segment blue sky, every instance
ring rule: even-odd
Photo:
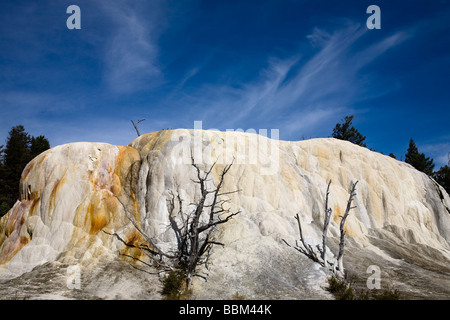
[[[58,0],[1,0],[0,5],[0,144],[4,143],[11,127],[21,123],[31,135],[46,135],[52,146],[77,141],[95,141],[126,145],[137,136],[130,120],[147,119],[138,125],[141,133],[168,128],[193,128],[194,120],[202,120],[204,129],[278,129],[282,140],[293,140],[330,136],[335,125],[347,115],[355,115],[354,125],[366,137],[367,146],[389,155],[390,151],[399,158],[404,157],[410,138],[415,139],[420,151],[434,158],[437,168],[446,163],[450,147],[450,2],[445,0],[371,1],[286,1],[228,1]],[[66,8],[73,3],[81,8],[81,30],[68,30]],[[381,30],[368,30],[366,8],[373,3],[381,8]]]

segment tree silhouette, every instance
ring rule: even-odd
[[[446,165],[442,167],[437,171],[433,174],[433,177],[436,181],[438,183],[450,194],[450,166]]]
[[[18,125],[11,128],[4,148],[0,148],[0,163],[0,216],[4,215],[14,204],[18,200],[20,195],[19,190],[19,184],[23,169],[33,158],[42,152],[50,148],[50,143],[44,136],[32,137],[26,132],[24,126]]]
[[[337,139],[349,141],[353,143],[363,147],[367,147],[364,141],[367,138],[361,134],[357,129],[352,126],[352,122],[354,117],[353,115],[351,116],[347,116],[343,119],[343,123],[338,123],[333,130],[332,137]]]
[[[426,157],[424,153],[419,153],[418,149],[413,139],[411,137],[410,141],[409,146],[405,155],[405,162],[411,165],[418,170],[423,172],[430,176],[433,174],[433,170],[435,165],[433,164],[433,160],[428,157]]]

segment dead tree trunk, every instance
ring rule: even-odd
[[[145,121],[145,119],[140,119],[142,120],[139,120],[135,123],[132,119],[131,121],[137,133],[138,137],[140,136],[140,133],[137,127],[137,123],[138,124],[143,121]]]
[[[314,251],[311,245],[305,243],[302,230],[300,217],[297,213],[295,217],[294,217],[297,221],[300,238],[301,244],[302,242],[303,248],[299,246],[297,240],[296,242],[296,246],[294,247],[293,248],[305,255],[314,261],[322,264],[319,260],[317,255]],[[283,239],[282,239],[284,243],[290,247],[292,247]]]
[[[321,258],[324,262],[324,266],[327,267],[326,254],[326,248],[327,233],[331,215],[332,213],[332,209],[328,207],[328,203],[329,191],[331,183],[331,179],[328,184],[326,192],[325,207],[325,213],[323,230],[322,237],[322,249]]]
[[[300,238],[302,246],[300,246],[296,240],[296,246],[293,248],[305,255],[322,266],[327,268],[330,264],[326,259],[326,247],[328,227],[332,213],[332,209],[328,207],[328,203],[330,190],[331,180],[328,184],[325,199],[325,210],[324,223],[322,235],[322,248],[317,244],[317,250],[321,253],[319,257],[312,247],[305,242],[301,225],[301,221],[298,214],[294,217],[297,221]],[[345,235],[344,226],[347,218],[351,209],[356,208],[351,206],[351,204],[355,195],[356,185],[358,182],[357,180],[352,186],[345,213],[341,218],[340,227],[340,239],[338,255],[335,262],[331,262],[330,269],[333,273],[337,274],[338,272],[343,275],[344,271],[342,259],[344,251],[345,243],[344,239]],[[293,247],[283,239],[281,240],[290,247]]]
[[[146,244],[140,244],[136,247],[145,253],[158,267],[164,270],[171,270],[178,269],[183,271],[186,276],[186,290],[189,290],[191,283],[192,277],[197,276],[206,279],[203,275],[197,273],[196,268],[201,265],[207,265],[213,245],[219,245],[224,246],[224,244],[216,241],[213,235],[218,226],[227,222],[235,216],[241,211],[233,212],[223,206],[230,200],[222,198],[223,196],[240,191],[221,192],[225,177],[233,163],[225,166],[220,175],[218,184],[214,189],[210,189],[206,186],[216,162],[206,172],[202,171],[198,165],[194,163],[194,158],[192,157],[192,165],[195,169],[197,180],[193,180],[200,188],[200,198],[195,204],[195,209],[190,212],[185,212],[178,185],[176,192],[170,190],[169,193],[168,206],[170,226],[176,235],[177,241],[177,249],[172,252],[165,252],[158,247],[152,237],[145,233],[128,211],[124,203],[117,197],[116,197],[122,206],[128,219],[142,236],[146,240]],[[116,232],[114,235],[121,241],[128,245]]]
[[[342,258],[343,256],[345,244],[345,233],[344,226],[347,218],[349,214],[350,210],[356,208],[351,206],[353,199],[356,194],[355,192],[358,181],[354,182],[352,186],[347,204],[346,210],[344,214],[345,215],[341,217],[340,228],[340,239],[338,257],[337,255],[336,263],[338,268],[341,273],[344,273],[344,270]]]
[[[192,181],[199,185],[201,196],[196,205],[195,209],[190,213],[184,213],[182,207],[182,201],[178,199],[179,205],[179,213],[187,218],[183,219],[180,226],[176,221],[171,211],[170,214],[172,223],[178,231],[179,244],[178,257],[179,267],[186,271],[186,285],[189,289],[193,275],[205,278],[196,272],[196,268],[201,265],[207,265],[213,245],[225,245],[214,240],[213,234],[218,226],[227,222],[240,212],[233,212],[229,209],[224,209],[224,204],[228,202],[227,198],[222,200],[222,196],[240,191],[238,190],[222,193],[220,192],[223,186],[225,176],[231,168],[232,164],[226,165],[220,175],[218,185],[213,189],[207,189],[207,182],[212,171],[216,164],[215,162],[207,171],[203,172],[191,156],[192,166],[195,168],[197,179]],[[174,196],[169,202],[169,207],[173,210],[174,206],[173,202]]]

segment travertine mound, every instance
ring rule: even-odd
[[[155,132],[140,136],[127,147],[98,143],[76,143],[59,146],[45,152],[31,161],[24,170],[20,184],[21,198],[0,222],[0,276],[6,284],[23,277],[49,263],[80,266],[84,279],[90,279],[88,298],[95,297],[93,282],[101,286],[101,277],[88,277],[89,272],[98,274],[101,267],[110,263],[131,264],[130,256],[143,259],[138,250],[127,247],[112,234],[117,233],[130,244],[143,241],[126,217],[122,203],[162,249],[170,250],[176,247],[176,237],[170,225],[167,201],[173,191],[177,189],[187,206],[200,196],[191,157],[206,171],[215,162],[211,183],[212,188],[218,181],[218,176],[225,165],[234,162],[224,182],[223,192],[241,190],[228,195],[231,210],[242,212],[216,231],[216,238],[226,246],[214,248],[206,282],[198,278],[194,284],[195,298],[231,298],[236,292],[248,298],[284,298],[288,299],[331,298],[324,289],[327,275],[319,266],[285,244],[282,239],[293,244],[299,236],[294,214],[299,213],[307,242],[314,246],[321,242],[325,193],[328,181],[332,181],[329,201],[334,214],[329,229],[329,256],[337,252],[340,216],[344,212],[352,182],[359,181],[353,209],[346,223],[347,242],[343,265],[362,287],[370,274],[365,272],[371,264],[380,267],[382,285],[398,288],[411,298],[450,298],[450,198],[444,189],[427,176],[404,163],[345,141],[333,139],[315,139],[295,142],[277,141],[252,133],[185,130],[180,129]],[[99,298],[133,298],[138,284],[125,285],[125,280],[115,282],[104,279],[102,292],[106,292],[105,283],[116,291],[120,282],[121,294],[113,296],[97,293]],[[144,265],[134,262],[138,268],[123,267],[123,272],[143,272]],[[82,294],[68,296],[66,287],[57,297],[83,298]],[[122,273],[120,277],[131,282],[140,277]],[[153,277],[155,289],[161,284]]]

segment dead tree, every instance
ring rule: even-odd
[[[131,121],[137,133],[138,137],[140,136],[140,133],[137,127],[137,123],[138,124],[143,121],[145,121],[145,119],[140,119],[142,120],[139,120],[135,123],[132,119]]]
[[[352,207],[351,205],[353,200],[353,197],[357,195],[356,194],[355,192],[358,181],[354,182],[352,186],[347,204],[346,210],[343,217],[342,215],[341,217],[340,228],[340,237],[339,250],[338,255],[336,260],[336,264],[339,270],[343,273],[344,271],[342,259],[344,251],[345,243],[345,233],[344,226],[347,218],[349,214],[350,210],[356,208],[356,206]]]
[[[322,247],[321,258],[323,261],[325,267],[327,266],[326,255],[326,248],[327,233],[330,220],[332,213],[332,209],[328,207],[328,203],[329,191],[331,183],[331,179],[328,184],[326,192],[325,207],[325,213],[323,230],[322,237]]]
[[[177,267],[185,271],[186,275],[186,285],[188,289],[193,276],[205,277],[196,272],[197,267],[203,265],[207,266],[213,245],[225,246],[214,239],[214,232],[218,226],[227,222],[241,211],[233,212],[223,206],[230,201],[222,196],[240,191],[221,192],[223,185],[225,176],[231,168],[232,164],[226,165],[221,173],[216,187],[212,189],[208,189],[207,185],[212,171],[216,164],[215,162],[208,170],[203,172],[198,165],[194,163],[194,159],[191,155],[192,165],[195,169],[197,179],[192,181],[198,185],[200,192],[200,198],[195,204],[194,209],[187,213],[185,213],[183,202],[177,187],[176,195],[171,191],[171,197],[168,201],[169,215],[170,224],[176,235],[178,248],[176,253]],[[178,206],[175,205],[176,201]]]
[[[345,245],[345,233],[344,229],[345,223],[351,209],[354,209],[351,204],[355,195],[356,185],[358,181],[352,184],[351,190],[347,204],[346,210],[344,216],[341,216],[340,229],[340,236],[339,251],[335,261],[331,262],[326,260],[327,237],[328,227],[332,213],[332,209],[328,207],[329,192],[331,181],[329,181],[327,188],[325,199],[325,212],[322,236],[322,247],[319,245],[316,246],[317,250],[320,254],[320,258],[311,245],[306,243],[303,235],[300,218],[298,214],[294,217],[296,219],[299,231],[301,247],[296,240],[296,244],[293,248],[305,255],[325,268],[330,267],[330,269],[333,273],[343,275],[344,271],[342,259]],[[283,239],[281,240],[290,247],[293,247]]]
[[[305,243],[304,239],[301,225],[300,218],[298,214],[294,217],[297,221],[300,238],[301,244],[302,242],[303,247],[299,246],[297,240],[296,241],[296,246],[294,247],[293,248],[300,252],[300,253],[304,254],[308,257],[314,261],[319,263],[323,266],[316,253],[311,246],[311,245]],[[293,247],[286,242],[286,240],[282,239],[283,242],[290,247]]]
[[[169,190],[170,197],[167,201],[168,206],[170,227],[174,231],[177,241],[177,249],[170,252],[165,252],[158,247],[153,239],[140,228],[138,224],[128,212],[124,203],[116,197],[122,205],[129,220],[146,241],[146,243],[135,246],[147,255],[158,268],[165,270],[182,270],[186,276],[186,289],[190,288],[192,277],[197,276],[206,280],[205,276],[197,273],[197,267],[203,265],[207,267],[213,245],[225,246],[214,239],[214,232],[218,226],[227,222],[241,212],[233,212],[224,206],[230,200],[222,197],[240,191],[221,192],[225,177],[233,163],[226,165],[220,174],[218,184],[211,190],[207,186],[212,171],[216,164],[215,162],[207,171],[202,171],[198,165],[194,163],[194,159],[191,155],[192,165],[195,169],[197,180],[193,180],[200,188],[200,199],[189,205],[194,205],[194,209],[189,212],[185,212],[184,203],[177,185],[176,192]],[[125,243],[118,235],[114,234],[120,240]]]

